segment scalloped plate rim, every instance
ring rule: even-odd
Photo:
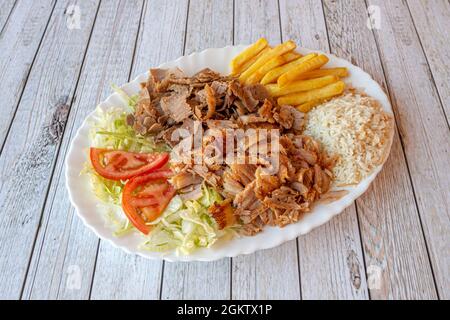
[[[382,168],[383,164],[377,167],[371,175],[355,186],[352,190],[359,189],[354,193],[354,197],[348,199],[340,205],[314,221],[305,226],[303,219],[296,223],[288,225],[284,228],[270,227],[266,229],[279,229],[277,236],[269,241],[256,241],[256,237],[245,237],[255,239],[252,246],[242,248],[223,252],[219,256],[214,248],[202,249],[194,252],[190,255],[174,255],[173,252],[168,254],[141,250],[135,245],[132,249],[128,246],[119,244],[118,239],[113,235],[111,230],[106,227],[104,222],[102,226],[92,224],[86,219],[89,215],[81,205],[80,195],[74,188],[74,184],[79,173],[73,172],[73,167],[72,162],[76,156],[75,153],[81,151],[75,147],[81,142],[82,132],[88,130],[89,126],[89,119],[95,118],[95,109],[84,119],[82,124],[78,129],[70,144],[65,161],[65,179],[70,201],[75,208],[78,216],[82,220],[83,224],[95,233],[99,238],[111,243],[114,247],[119,248],[130,254],[136,254],[145,258],[152,259],[160,259],[168,261],[213,261],[223,258],[254,253],[255,251],[273,248],[283,243],[294,239],[309,232],[315,228],[327,222],[350,206],[355,200],[365,192]],[[371,83],[373,90],[378,90],[382,95],[382,104],[384,109],[392,114],[392,108],[388,97],[380,85],[370,75],[360,68],[343,59],[328,53],[324,53],[330,58],[330,62],[338,63],[340,65],[344,65],[357,72],[365,76]],[[221,48],[210,48],[183,56],[171,61],[162,64],[158,67],[164,67],[178,65],[185,59],[188,60],[205,55],[212,51],[242,50],[249,45],[232,45]],[[148,77],[148,71],[137,76],[131,81],[120,87],[125,89],[142,81],[138,80]],[[99,107],[105,106],[118,93],[113,93],[100,103]],[[323,53],[321,50],[314,50],[300,47],[296,49],[302,53],[316,52]],[[209,255],[203,256],[197,256],[197,251],[207,251]],[[291,226],[303,226],[296,230]],[[315,214],[313,210],[308,216]],[[392,136],[391,139],[389,149],[392,144]],[[286,230],[290,230],[290,232],[283,232]],[[376,99],[380,100],[380,96]]]

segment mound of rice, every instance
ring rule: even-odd
[[[322,143],[326,151],[331,154],[339,155],[339,160],[334,168],[335,182],[337,186],[357,184],[371,173],[373,169],[384,162],[389,152],[393,133],[393,116],[383,111],[380,105],[375,99],[359,93],[348,93],[316,107],[307,114],[307,122],[304,134],[311,136]]]

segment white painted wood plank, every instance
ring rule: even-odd
[[[139,25],[139,17],[142,6],[142,0],[126,1],[113,0],[101,3],[75,96],[78,97],[71,107],[71,113],[67,122],[65,134],[63,138],[42,220],[42,226],[39,231],[24,291],[23,298],[32,299],[85,299],[89,297],[99,240],[74,214],[74,210],[70,203],[65,186],[64,169],[64,160],[70,141],[88,113],[92,111],[100,101],[111,93],[110,83],[123,83],[127,81],[132,61],[136,37]]]
[[[159,299],[160,292],[162,268],[163,262],[145,259],[141,257],[129,255],[105,242],[101,241],[93,283],[91,299]],[[150,1],[145,4],[136,51],[136,56],[133,66],[133,76],[146,71],[151,67],[155,67],[161,63],[176,58],[182,54],[185,31],[187,7],[187,1],[159,1]]]
[[[378,5],[385,16],[383,29],[375,32],[386,74],[387,82],[392,91],[391,96],[394,103],[399,121],[399,129],[407,158],[423,228],[427,242],[428,249],[440,298],[450,298],[450,256],[449,252],[450,244],[450,173],[448,169],[450,165],[449,151],[450,147],[449,130],[436,89],[432,81],[429,68],[415,31],[405,2],[397,1],[369,1],[370,4]]]
[[[232,259],[232,299],[300,299],[300,291],[297,246],[294,240],[272,249],[258,252],[250,255],[240,256]],[[246,1],[235,1],[235,21],[234,32],[235,42],[249,44],[264,36],[272,45],[280,44],[281,39],[278,2],[274,1],[260,1],[256,2]]]
[[[66,151],[69,142],[86,115],[103,99],[111,92],[109,85],[111,82],[119,84],[127,81],[133,55],[134,41],[141,8],[137,1],[130,6],[124,0],[119,3],[113,2],[102,3],[101,11],[98,18],[98,25],[93,34],[91,44],[86,58],[85,69],[80,79],[79,89],[81,98],[73,107],[78,112],[74,119],[70,118],[66,132],[71,134],[64,137],[62,150]],[[89,297],[96,260],[98,240],[82,223],[77,217],[72,218],[72,209],[66,194],[64,185],[63,166],[64,155],[62,151],[55,175],[60,178],[53,188],[58,191],[50,210],[52,217],[62,213],[62,217],[55,217],[59,221],[65,218],[65,212],[70,212],[63,233],[56,228],[46,231],[45,245],[43,249],[44,255],[50,255],[56,251],[49,243],[54,236],[56,242],[62,242],[58,250],[57,261],[51,261],[51,256],[46,257],[46,262],[39,267],[36,283],[33,287],[32,297],[37,298],[45,296],[62,299],[85,299]],[[158,294],[159,286],[159,272],[153,272],[160,269],[160,263],[128,255],[106,243],[102,243],[97,263],[96,276],[92,290],[92,298],[99,299],[112,297],[121,299],[132,298],[151,298]],[[159,59],[165,60],[175,58],[182,53],[182,44],[178,49],[169,45],[172,40],[180,38],[173,43],[183,44],[187,1],[174,3],[171,7],[164,5],[165,1],[147,2],[142,18],[139,38],[134,61],[135,68],[140,74],[150,66],[160,63]],[[73,286],[74,274],[79,268],[81,277],[79,288]],[[48,293],[45,284],[49,277],[56,283],[53,289]],[[142,271],[134,273],[128,271],[133,268]],[[116,29],[108,30],[110,25],[117,25]],[[52,270],[45,272],[49,265],[54,265]],[[102,71],[97,73],[91,70],[98,70],[102,65]],[[161,15],[165,20],[158,20]],[[109,277],[109,282],[104,280]],[[156,46],[158,40],[160,45]]]
[[[233,0],[190,0],[189,5],[189,12],[186,36],[185,53],[187,55],[193,52],[200,51],[212,47],[222,47],[230,44],[233,40]]]
[[[74,1],[62,1],[57,3],[46,33],[32,69],[13,123],[0,158],[0,212],[5,213],[0,216],[0,271],[0,297],[16,298],[20,296],[21,290],[39,225],[48,185],[52,174],[55,158],[58,151],[74,90],[76,84],[98,6],[98,1],[84,1],[78,4],[85,13],[84,20],[87,26],[76,31],[66,28],[65,9]]]
[[[124,299],[138,300],[143,299],[150,299],[154,300],[159,298],[160,291],[162,263],[158,261],[152,261],[139,256],[125,253],[121,250],[112,246],[108,243],[101,241],[94,277],[92,289],[91,299],[111,299],[115,300]]]
[[[146,2],[144,10],[144,15],[142,19],[140,35],[136,47],[135,59],[132,70],[132,79],[138,75],[164,62],[172,60],[177,58],[183,54],[183,50],[185,37],[188,0],[173,0],[169,1],[161,0],[151,0]]]
[[[165,262],[164,267],[161,299],[168,300],[188,299],[201,300],[215,300],[219,299],[224,300],[230,298],[230,259],[223,259],[213,262],[196,262],[182,263]]]
[[[415,28],[419,36],[435,81],[438,92],[441,98],[448,123],[450,118],[450,47],[448,41],[450,29],[450,4],[448,0],[421,1],[417,0],[408,0],[408,4],[415,24]]]
[[[165,263],[163,276],[162,291],[161,299],[230,299],[230,259],[223,259],[218,261],[205,263]],[[204,0],[190,0],[187,28],[185,51],[186,54],[212,47],[220,47],[228,45],[232,43],[233,20],[233,1],[216,0],[212,1]]]
[[[337,300],[343,300],[354,299],[363,300],[368,299],[367,287],[365,273],[364,262],[360,240],[357,236],[359,234],[354,205],[326,224],[314,230],[304,237],[298,237],[300,264],[301,286],[302,298],[306,300],[328,299]]]
[[[263,36],[272,46],[281,43],[281,34],[279,20],[279,9],[277,1],[264,0],[262,1],[235,1],[234,20],[234,44],[251,44]]]
[[[362,250],[355,206],[353,205],[325,225],[304,236],[298,238],[300,269],[302,299],[368,299],[368,295]],[[329,52],[329,46],[322,5],[320,1],[307,0],[303,1],[280,1],[281,19],[283,38],[294,40],[302,46]]]
[[[391,299],[436,298],[431,268],[427,256],[427,252],[414,199],[413,191],[408,174],[408,169],[399,139],[396,133],[390,156],[383,170],[366,193],[356,201],[363,243],[371,299]],[[382,86],[386,88],[383,70],[372,31],[366,27],[367,17],[367,11],[364,1],[354,0],[350,3],[346,3],[324,0],[325,14],[332,51],[361,67],[374,77]],[[398,91],[398,87],[389,84],[391,95]],[[387,73],[399,71],[392,67],[385,69]],[[379,269],[380,281],[373,282]],[[393,107],[396,112],[399,107],[393,100]]]
[[[16,2],[16,0],[4,0],[0,1],[0,9],[1,7],[0,14],[0,35],[11,14],[13,9]]]
[[[3,146],[9,128],[28,76],[30,69],[54,6],[54,1],[47,0],[41,1],[26,0],[18,2],[9,19],[9,23],[6,24],[0,36],[0,83],[2,83],[2,89],[0,92],[0,101],[2,101],[2,111],[0,114],[0,147]]]
[[[232,295],[233,299],[245,300],[268,299],[298,300],[301,296],[300,289],[297,248],[295,240],[271,249],[259,251],[253,254],[237,257],[232,259],[233,268],[232,275]]]

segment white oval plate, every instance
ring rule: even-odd
[[[112,230],[107,226],[98,206],[100,202],[90,189],[89,179],[88,175],[79,175],[88,159],[86,150],[91,146],[88,138],[89,124],[96,118],[93,111],[85,120],[77,132],[72,142],[66,158],[66,184],[70,199],[82,221],[99,237],[128,252],[137,254],[146,258],[157,259],[164,259],[170,261],[209,261],[227,257],[232,257],[242,254],[249,254],[258,250],[272,248],[306,233],[323,224],[352,204],[355,199],[365,192],[383,166],[380,166],[368,177],[355,186],[347,188],[349,192],[346,196],[332,203],[316,205],[311,213],[304,216],[301,221],[283,228],[273,227],[266,227],[264,231],[252,237],[241,237],[215,243],[211,248],[198,250],[187,256],[183,255],[177,256],[174,252],[164,253],[152,252],[140,249],[139,245],[144,240],[137,232],[121,237],[116,237],[112,234]],[[214,48],[182,57],[176,60],[162,64],[161,68],[179,67],[189,75],[207,67],[224,74],[229,74],[229,62],[233,57],[248,46],[242,45],[219,48]],[[378,83],[373,80],[370,75],[347,61],[328,54],[330,60],[326,67],[334,67],[341,66],[349,68],[350,76],[345,80],[349,84],[362,90],[379,101],[385,110],[392,113],[392,109],[388,98]],[[144,73],[122,87],[129,94],[135,94],[139,92],[139,84],[147,79],[148,73]],[[99,105],[99,108],[106,109],[113,107],[125,107],[124,102],[116,92]],[[303,54],[320,51],[298,48],[299,52]]]

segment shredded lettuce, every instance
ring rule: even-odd
[[[171,201],[168,206],[159,219],[153,222],[154,227],[151,232],[146,238],[146,240],[141,246],[141,248],[152,251],[165,251],[175,249],[177,254],[187,255],[199,248],[207,248],[214,244],[226,231],[218,230],[217,225],[213,218],[208,214],[208,208],[215,203],[219,203],[223,201],[222,197],[213,189],[204,185],[202,196],[197,200],[187,201],[183,202],[179,196],[175,196]]]
[[[105,214],[106,221],[108,226],[112,229],[114,236],[119,237],[126,235],[130,233],[136,229],[132,224],[127,218],[124,214],[121,207],[117,206],[107,206],[103,206],[103,211]]]
[[[117,150],[121,150],[133,152],[140,152],[144,153],[168,151],[168,147],[164,144],[155,144],[154,140],[150,137],[145,137],[137,134],[132,127],[127,124],[127,113],[119,108],[113,108],[106,111],[99,108],[97,110],[97,118],[91,126],[90,138],[94,147],[107,148]]]
[[[200,199],[189,201],[183,201],[180,196],[175,196],[160,217],[151,223],[153,228],[149,235],[145,236],[141,248],[146,250],[162,252],[176,249],[177,254],[188,254],[199,248],[206,248],[211,246],[228,231],[218,230],[216,222],[208,212],[208,208],[215,203],[221,203],[223,200],[220,194],[214,189],[204,185]],[[127,124],[127,112],[120,108],[113,108],[106,111],[98,107],[95,120],[91,125],[90,139],[91,145],[95,147],[144,153],[170,151],[166,145],[157,145],[151,137],[145,137],[137,134],[132,127]],[[82,173],[88,174],[91,179],[92,190],[102,202],[102,210],[105,214],[107,224],[112,228],[114,236],[122,236],[136,230],[127,218],[121,207],[121,198],[125,181],[114,181],[103,178],[95,172],[90,163],[87,163]],[[130,97],[119,87],[113,86],[114,91],[115,89],[133,110],[138,97]]]
[[[97,107],[95,120],[91,124],[90,139],[91,145],[95,147],[134,152],[159,152],[167,150],[166,145],[156,145],[151,137],[146,137],[136,134],[132,127],[128,125],[126,120],[127,112],[120,108],[113,108],[105,111]],[[120,236],[128,233],[134,229],[133,225],[128,221],[121,208],[121,203],[122,191],[126,181],[115,181],[104,178],[97,174],[88,161],[82,173],[90,176],[91,187],[94,193],[103,203],[106,221],[111,227],[115,236]]]
[[[134,111],[136,105],[139,98],[139,95],[136,95],[130,96],[121,88],[115,84],[111,84],[112,89],[117,93],[119,94],[121,98],[125,101],[130,108]]]
[[[125,183],[122,181],[115,181],[104,178],[98,174],[97,174],[90,163],[86,163],[84,168],[81,174],[86,174],[90,176],[91,182],[91,186],[94,193],[103,203],[108,204],[121,205],[121,200],[122,190]]]

